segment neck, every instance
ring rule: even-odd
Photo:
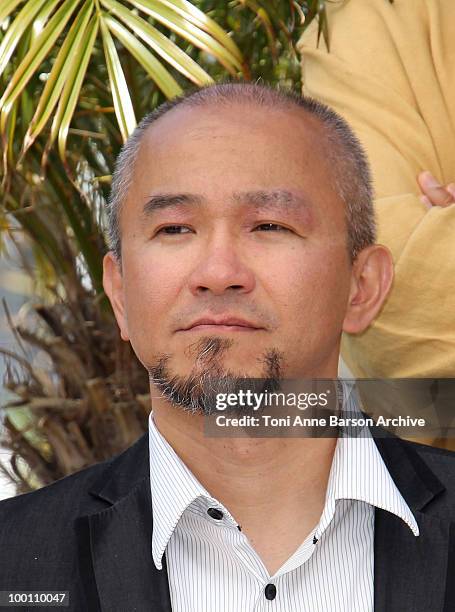
[[[186,413],[159,400],[153,407],[153,416],[157,428],[180,457],[210,494],[224,505],[241,525],[252,523],[259,516],[273,516],[276,521],[284,519],[297,508],[299,513],[315,515],[322,510],[336,439],[325,438],[209,438],[204,433],[204,416]]]

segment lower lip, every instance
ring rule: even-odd
[[[246,332],[259,331],[259,329],[251,327],[235,325],[226,325],[206,324],[202,324],[193,327],[189,329],[183,331],[193,332],[194,331],[205,331],[228,332],[236,332],[234,331]]]

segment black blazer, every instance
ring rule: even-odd
[[[78,612],[171,612],[171,607],[165,557],[162,571],[155,569],[151,552],[152,518],[149,474],[148,435],[144,434],[135,444],[117,457],[74,474],[34,492],[0,502],[0,590],[70,591],[70,606],[63,610]],[[420,530],[420,536],[416,537],[402,520],[383,510],[375,509],[374,580],[375,612],[455,612],[455,453],[401,440],[385,433],[385,437],[375,437],[376,444],[395,482],[415,516]]]

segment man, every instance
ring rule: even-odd
[[[143,121],[120,154],[113,180],[109,217],[111,251],[104,258],[104,284],[124,340],[129,341],[149,374],[152,400],[149,433],[119,457],[81,472],[34,493],[1,503],[0,589],[69,590],[71,610],[184,612],[311,611],[443,612],[453,608],[454,529],[455,455],[394,438],[218,438],[204,435],[204,421],[214,408],[208,398],[242,378],[287,379],[336,379],[341,332],[360,333],[379,312],[393,280],[389,250],[375,243],[368,167],[361,149],[346,123],[324,105],[257,85],[227,84],[209,87],[164,105]]]

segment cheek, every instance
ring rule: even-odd
[[[300,323],[308,329],[308,321],[332,324],[337,327],[344,318],[349,291],[350,274],[344,252],[337,253],[337,257],[325,250],[318,250],[311,254],[307,252],[278,274],[276,276],[275,290],[281,302],[287,316],[287,321],[292,325]]]
[[[177,295],[179,288],[179,271],[177,267],[169,262],[160,261],[159,265],[150,258],[142,257],[136,257],[134,261],[125,260],[125,300],[127,316],[130,324],[141,324],[141,321],[158,322],[169,312],[170,305]]]

